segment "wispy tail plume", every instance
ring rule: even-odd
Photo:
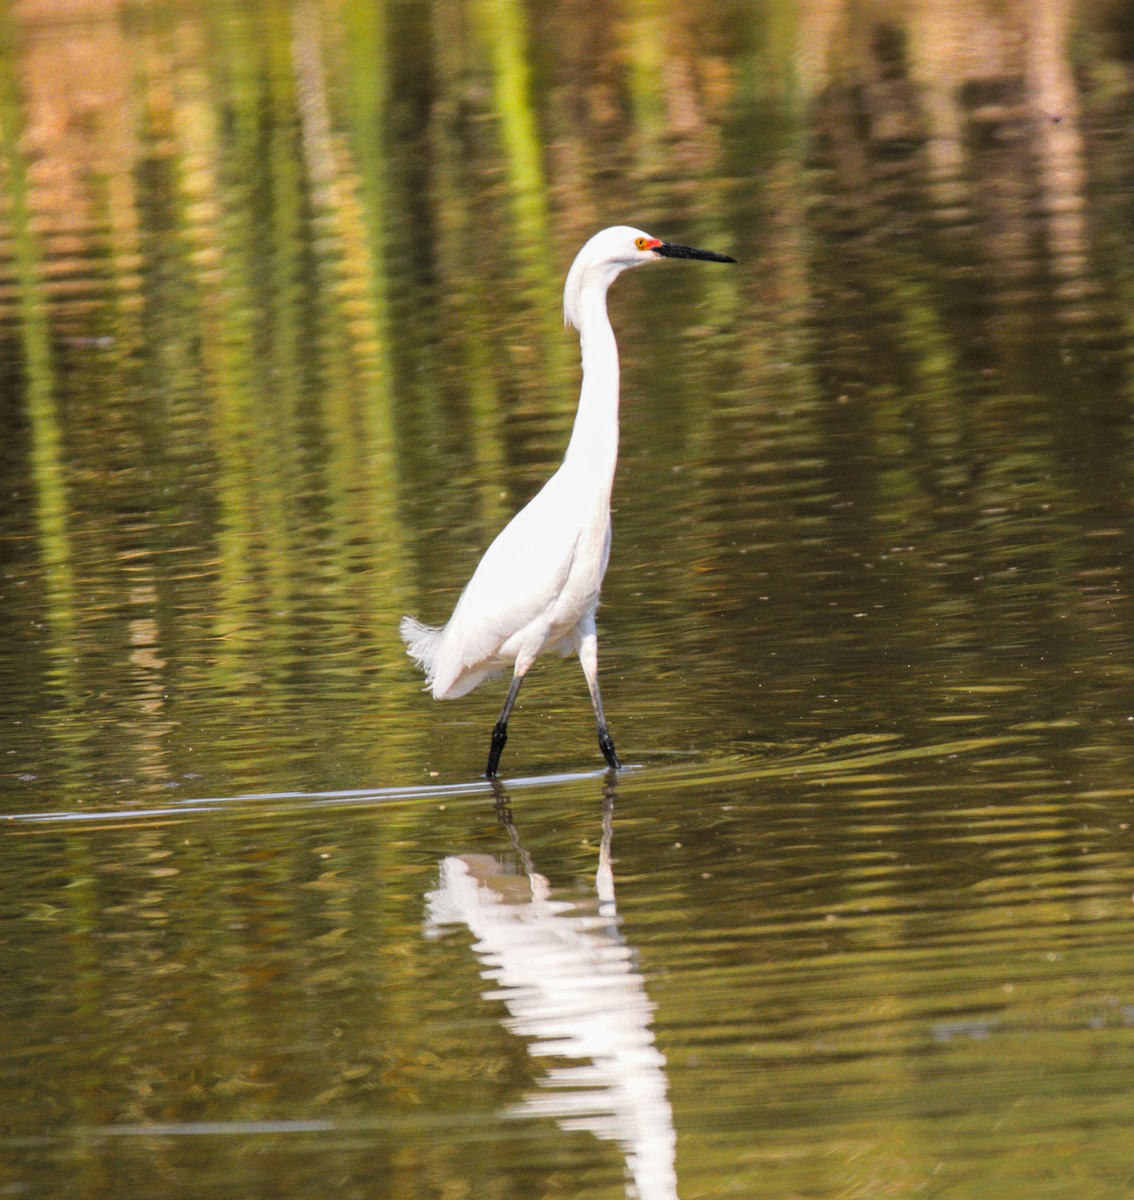
[[[408,614],[402,618],[400,625],[400,634],[407,647],[407,653],[425,673],[427,690],[432,687],[435,674],[435,664],[438,642],[443,629],[439,627],[427,626]]]

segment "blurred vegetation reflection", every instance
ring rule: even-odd
[[[1120,4],[800,5],[536,5],[499,0],[385,6],[368,0],[180,4],[21,0],[3,15],[0,73],[4,170],[2,319],[7,643],[8,703],[25,715],[24,767],[45,734],[75,768],[125,729],[143,777],[164,784],[186,768],[184,735],[211,742],[227,776],[248,772],[259,725],[324,745],[350,727],[374,778],[443,753],[426,729],[410,737],[406,716],[422,712],[393,631],[404,605],[441,609],[480,547],[559,455],[575,398],[574,350],[557,326],[562,271],[584,236],[616,218],[738,252],[746,270],[616,299],[630,389],[626,441],[634,478],[619,495],[624,662],[650,653],[629,570],[646,567],[647,605],[700,613],[753,657],[802,598],[811,628],[887,604],[887,621],[838,632],[878,666],[953,650],[954,682],[984,683],[995,648],[1037,665],[1089,639],[1128,638],[1130,623],[1129,419],[1131,24]],[[1025,597],[988,586],[998,573],[1027,570],[1035,589]],[[723,665],[705,656],[682,669],[714,677]],[[97,695],[101,719],[75,725]],[[1106,665],[1129,682],[1129,658]],[[667,569],[680,550],[695,568]]]

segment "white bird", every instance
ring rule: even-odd
[[[406,615],[399,628],[410,657],[425,671],[427,688],[437,700],[459,698],[509,666],[513,670],[511,686],[491,738],[486,775],[494,778],[507,737],[507,723],[525,675],[541,652],[577,653],[588,685],[602,752],[612,770],[621,766],[605,719],[598,686],[596,612],[611,545],[610,503],[619,439],[619,366],[617,345],[606,307],[607,290],[622,271],[668,257],[734,263],[727,255],[664,242],[630,226],[613,226],[593,235],[581,249],[567,275],[564,294],[564,320],[580,333],[583,375],[580,399],[571,437],[561,466],[531,501],[514,516],[485,552],[444,627],[429,627]]]

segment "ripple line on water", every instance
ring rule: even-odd
[[[638,763],[623,768],[619,778],[646,777],[671,786],[699,787],[711,783],[738,783],[800,775],[839,775],[920,759],[965,756],[992,749],[1002,750],[1028,740],[1023,737],[976,737],[916,746],[896,745],[897,736],[874,735],[818,745],[780,757],[717,756],[678,765],[669,763],[657,768]],[[287,804],[302,808],[364,806],[404,802],[471,798],[493,794],[493,784],[483,778],[470,781],[316,792],[290,791],[248,793],[231,796],[190,798],[156,807],[27,812],[0,815],[0,826],[21,824],[86,825],[110,821],[139,822],[181,818],[190,814]],[[565,772],[503,780],[502,785],[507,792],[545,787],[561,787],[607,777],[605,769],[580,772]]]

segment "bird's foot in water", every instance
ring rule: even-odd
[[[489,755],[485,773],[487,778],[492,779],[496,778],[500,757],[507,741],[507,727],[506,722],[498,722],[494,727],[491,739]]]
[[[599,734],[599,746],[609,767],[614,770],[621,770],[621,764],[616,752],[614,744],[611,736],[607,730],[601,730]]]

